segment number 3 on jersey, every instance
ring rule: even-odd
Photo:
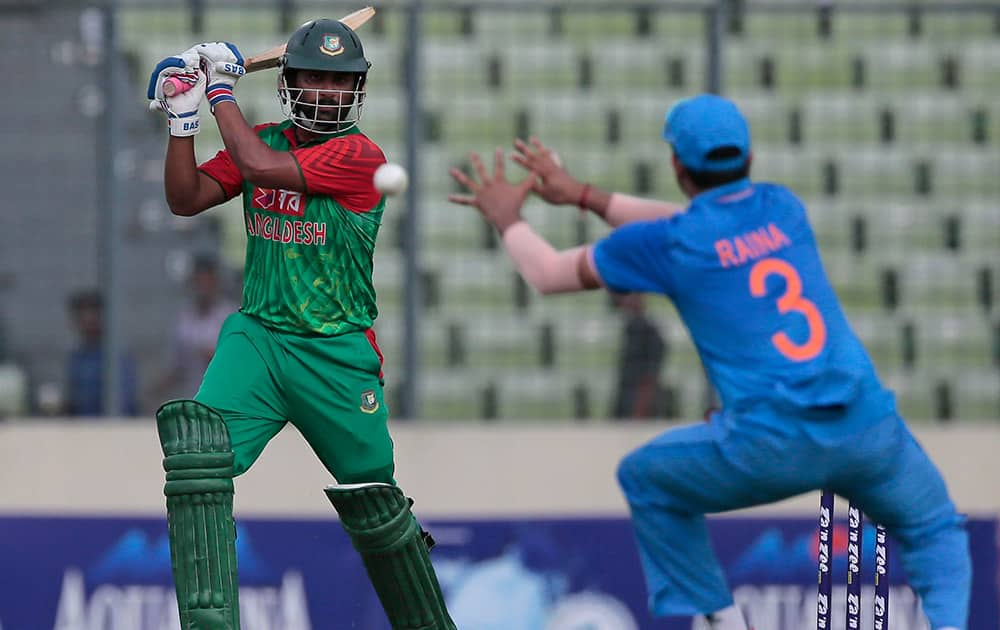
[[[792,361],[801,362],[811,360],[820,354],[824,347],[826,339],[826,325],[815,304],[801,295],[802,289],[801,277],[795,268],[783,260],[772,258],[766,258],[756,263],[751,269],[749,280],[751,294],[755,297],[766,297],[766,278],[773,274],[781,276],[786,281],[785,291],[777,300],[778,312],[782,314],[792,312],[799,313],[805,317],[808,325],[809,335],[803,344],[796,344],[783,332],[774,333],[771,338],[773,344],[781,354]]]

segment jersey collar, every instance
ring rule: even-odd
[[[356,124],[345,130],[336,133],[320,135],[313,139],[300,144],[297,139],[295,130],[298,129],[291,120],[286,120],[279,124],[284,127],[281,132],[289,142],[289,146],[293,149],[296,149],[321,143],[331,139],[353,134],[361,132]]]
[[[748,177],[745,177],[735,181],[703,191],[694,197],[692,201],[703,201],[717,203],[728,203],[745,199],[753,193],[753,185]]]

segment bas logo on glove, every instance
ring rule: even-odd
[[[198,116],[193,118],[195,119],[189,121],[184,119],[177,119],[171,122],[171,127],[179,125],[179,131],[181,131],[183,135],[191,135],[199,131],[200,123]],[[182,135],[180,134],[174,134],[177,135]]]

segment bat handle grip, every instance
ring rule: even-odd
[[[168,97],[171,97],[185,92],[191,89],[193,86],[174,77],[168,77],[163,81],[162,88],[163,94]]]

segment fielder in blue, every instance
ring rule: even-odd
[[[965,630],[971,587],[971,563],[964,520],[950,499],[943,479],[897,413],[892,393],[881,385],[868,355],[850,327],[824,271],[815,239],[801,201],[784,186],[750,181],[751,147],[748,123],[733,102],[707,93],[677,103],[667,115],[662,136],[672,148],[672,166],[680,187],[691,200],[687,207],[608,192],[570,177],[555,154],[536,139],[515,142],[514,160],[531,172],[523,182],[509,183],[504,173],[504,154],[497,149],[492,176],[477,155],[471,154],[474,177],[453,168],[451,175],[470,192],[450,196],[452,202],[476,207],[496,229],[523,278],[543,294],[605,288],[613,292],[656,292],[674,301],[724,406],[704,423],[669,430],[623,458],[617,474],[631,511],[653,615],[704,615],[714,630],[748,628],[733,599],[709,541],[704,515],[772,502],[825,487],[848,499],[875,521],[883,524],[900,545],[903,564],[933,630]],[[596,213],[616,229],[595,244],[558,251],[521,219],[521,206],[532,191],[551,204],[573,204]]]

